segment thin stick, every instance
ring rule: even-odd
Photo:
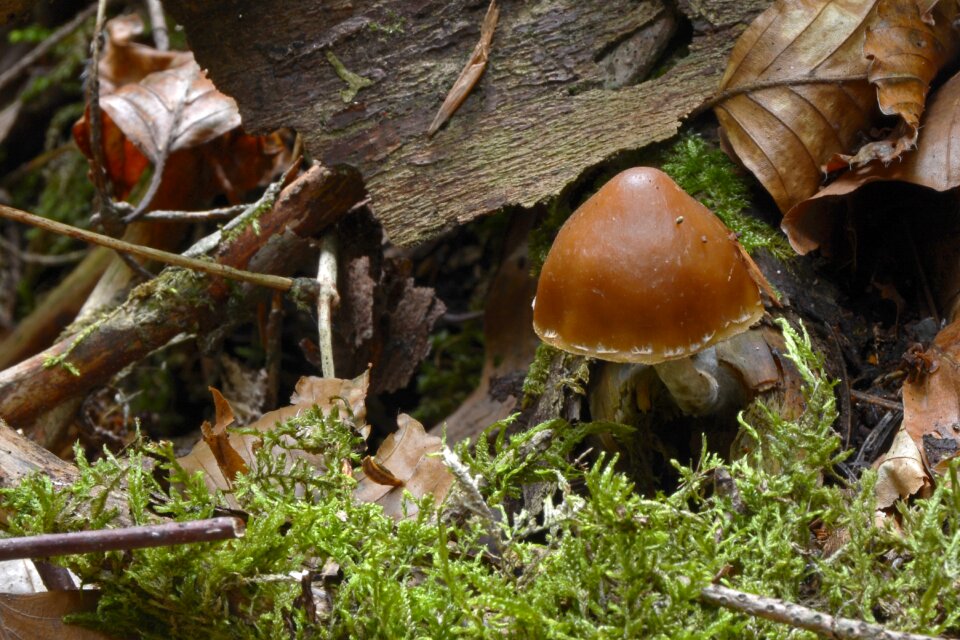
[[[161,51],[166,51],[170,49],[169,36],[164,11],[160,0],[145,0],[145,2],[151,23],[153,39],[157,49]]]
[[[145,213],[139,219],[143,221],[166,222],[182,222],[191,223],[227,220],[231,219],[246,210],[249,205],[244,204],[201,211],[156,210]]]
[[[111,236],[118,237],[122,235],[125,228],[117,213],[107,188],[106,164],[103,146],[102,113],[100,101],[99,65],[103,49],[104,29],[108,0],[98,0],[96,21],[91,49],[91,59],[89,65],[89,79],[87,89],[87,100],[89,108],[89,117],[91,153],[91,173],[95,189],[94,202],[95,211],[99,215],[104,231]],[[148,281],[153,275],[126,253],[119,253],[120,258],[133,274]]]
[[[774,598],[756,595],[717,585],[710,585],[701,590],[700,599],[707,603],[776,622],[815,632],[829,638],[836,638],[860,640],[938,640],[938,637],[889,630],[881,626],[854,619],[835,617],[810,608]]]
[[[0,204],[0,217],[31,225],[42,229],[112,249],[122,253],[130,254],[138,257],[230,279],[249,283],[281,291],[288,291],[294,286],[295,280],[285,277],[249,272],[210,261],[201,260],[148,247],[133,244],[114,238],[47,219]]]
[[[278,293],[273,293],[270,310],[267,317],[265,342],[267,379],[266,380],[266,397],[265,404],[266,408],[271,409],[277,406],[279,390],[279,382],[281,370],[283,314],[283,304],[282,296]]]
[[[71,20],[60,27],[44,40],[26,54],[8,69],[0,75],[0,92],[4,89],[35,63],[44,56],[60,42],[72,33],[87,19],[97,11],[97,4],[95,3],[83,9]]]
[[[893,411],[902,411],[903,407],[902,403],[893,401],[874,395],[851,389],[850,396],[855,400],[859,402],[871,404]]]
[[[317,280],[320,288],[317,299],[319,346],[321,354],[321,369],[324,377],[331,378],[335,377],[332,341],[332,310],[339,300],[339,295],[337,291],[337,243],[335,233],[331,231],[322,237]]]
[[[116,529],[97,530],[60,534],[46,534],[15,538],[0,539],[0,560],[35,558],[142,548],[169,546],[181,544],[218,541],[243,537],[245,527],[242,520],[232,517],[219,517],[211,519]]]

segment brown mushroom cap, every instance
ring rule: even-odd
[[[723,223],[710,211],[678,187],[666,174],[654,168],[634,168],[618,174],[575,211],[559,232],[542,268],[534,304],[534,329],[543,341],[566,351],[610,361],[654,364],[686,357],[745,330],[764,314],[758,288],[748,268],[749,258]]]

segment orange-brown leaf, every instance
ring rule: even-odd
[[[903,399],[904,411],[903,426],[924,456],[928,467],[942,472],[945,463],[960,452],[960,321],[955,321],[940,331],[926,355],[932,360],[928,372],[918,375],[916,379],[905,383],[903,389]]]
[[[360,480],[353,496],[359,501],[381,504],[385,513],[399,520],[406,514],[410,518],[418,512],[416,505],[405,497],[407,493],[418,499],[430,493],[438,502],[445,497],[453,481],[453,476],[440,459],[429,454],[439,452],[442,446],[442,438],[427,434],[420,422],[403,413],[398,418],[398,430],[387,437],[375,455],[380,465],[389,467],[391,474],[403,484],[393,486],[381,483],[365,474]]]
[[[23,640],[29,638],[56,638],[60,640],[109,640],[105,634],[78,626],[68,625],[63,622],[63,617],[71,614],[95,612],[100,593],[95,591],[78,590],[76,591],[55,591],[27,594],[0,594],[0,640]]]
[[[931,97],[919,136],[916,151],[905,155],[901,161],[884,166],[875,163],[846,173],[815,195],[792,208],[783,219],[782,226],[797,253],[804,254],[817,248],[830,237],[837,216],[835,211],[851,193],[869,183],[881,181],[901,181],[943,192],[960,186],[960,144],[955,144],[960,137],[960,73],[937,90]]]
[[[957,12],[956,2],[940,2],[930,12],[914,0],[879,0],[876,11],[867,28],[863,52],[869,61],[868,79],[876,87],[880,109],[884,114],[898,116],[902,119],[902,125],[891,138],[866,144],[855,155],[842,158],[853,166],[860,166],[874,160],[889,163],[915,146],[930,83],[939,70],[957,54],[958,42],[953,25]]]
[[[824,167],[839,168],[849,162],[864,163],[877,158],[889,163],[913,145],[929,81],[957,49],[957,35],[950,27],[956,8],[953,3],[940,3],[928,14],[929,3],[918,4],[917,0],[875,0],[868,2],[845,0],[777,1],[747,29],[736,45],[720,88],[739,93],[719,104],[716,111],[730,145],[747,167],[756,175],[784,212],[816,193],[822,183]],[[870,143],[853,156],[862,138],[880,124],[881,111],[903,117],[889,139]]]
[[[231,482],[239,475],[248,473],[249,469],[245,461],[230,442],[226,427],[234,422],[234,416],[229,404],[216,388],[209,387],[214,398],[216,413],[215,425],[211,426],[209,422],[204,422],[201,427],[201,431],[204,443],[208,446],[224,478]]]
[[[105,30],[107,35],[103,55],[99,63],[100,85],[100,95],[104,96],[125,85],[139,82],[149,74],[192,62],[192,53],[180,51],[161,51],[149,46],[133,42],[133,38],[143,33],[144,25],[139,15],[130,13],[112,19],[106,23]]]
[[[362,459],[361,467],[366,478],[377,484],[386,486],[399,487],[404,485],[404,482],[398,478],[388,469],[376,461],[376,459],[368,455]]]
[[[844,83],[808,84],[819,79],[865,77],[867,63],[862,53],[864,24],[872,9],[873,2],[830,0],[809,0],[802,2],[779,0],[756,19],[736,43],[721,84],[721,90],[747,90],[717,105],[716,114],[735,153],[757,177],[784,212],[817,191],[822,181],[821,166],[834,155],[849,152],[878,111],[875,94],[865,79]],[[758,84],[779,82],[783,85],[753,90],[748,89]]]
[[[352,380],[304,377],[297,383],[290,405],[267,413],[248,427],[253,430],[266,431],[274,428],[276,424],[294,417],[315,405],[328,412],[335,404],[342,411],[350,410],[357,424],[362,425],[366,415],[364,406],[370,375],[366,372]],[[229,491],[232,486],[205,438],[194,446],[190,453],[177,460],[187,472],[203,471],[205,484],[212,491],[218,490]],[[254,464],[256,451],[262,441],[258,436],[231,432],[228,436],[230,448],[237,453],[248,467]],[[319,468],[325,463],[322,454],[314,455],[296,451],[293,456],[306,459]],[[279,449],[276,455],[285,455],[285,451]],[[363,436],[368,432],[364,426]],[[291,459],[288,464],[294,464]]]

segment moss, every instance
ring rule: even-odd
[[[343,469],[357,466],[360,442],[352,416],[340,410],[307,412],[263,435],[255,473],[238,478],[233,497],[249,518],[245,538],[223,542],[66,557],[60,561],[103,592],[97,613],[82,622],[115,633],[151,638],[425,637],[650,638],[813,638],[806,632],[700,603],[700,587],[717,581],[743,590],[790,599],[837,614],[879,620],[892,629],[937,634],[960,633],[960,497],[956,461],[931,498],[900,506],[901,532],[874,526],[873,475],[851,489],[831,481],[831,467],[843,457],[832,423],[837,415],[832,385],[805,335],[783,325],[788,351],[804,377],[806,409],[796,420],[786,420],[771,408],[757,405],[742,425],[757,444],[747,456],[728,464],[706,450],[691,464],[674,462],[682,479],[676,491],[644,498],[604,455],[588,466],[571,461],[578,442],[604,426],[551,421],[508,439],[506,422],[496,424],[472,451],[466,443],[445,457],[462,465],[464,479],[440,506],[425,498],[416,517],[396,523],[376,505],[355,503],[351,495],[355,480]],[[207,518],[224,505],[224,495],[208,493],[199,474],[188,475],[177,464],[170,444],[139,443],[123,459],[107,456],[92,465],[80,460],[80,481],[65,489],[38,475],[1,494],[13,534],[26,534],[109,525],[117,518],[98,499],[104,487],[126,486],[130,518],[137,522]],[[314,571],[319,617],[310,619],[301,603],[301,581],[288,572]],[[811,532],[813,526],[844,532],[850,541],[832,556],[824,555]],[[288,468],[274,448],[302,448],[321,456],[320,471],[300,459]],[[169,486],[147,467],[148,455],[173,479]],[[464,510],[466,493],[485,501],[483,510]],[[524,487],[545,486],[535,499]],[[715,479],[729,476],[723,491]]]
[[[763,248],[782,260],[792,257],[793,253],[784,236],[760,220],[744,213],[749,204],[749,191],[745,182],[738,174],[735,166],[722,151],[711,146],[700,136],[692,133],[681,137],[666,154],[662,169],[675,180],[682,189],[696,198],[715,213],[726,225],[738,235],[741,243],[750,254]]]

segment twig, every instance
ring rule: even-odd
[[[297,157],[279,179],[268,186],[261,198],[254,203],[246,206],[243,211],[229,222],[220,230],[216,231],[205,237],[186,250],[183,255],[187,257],[195,257],[206,254],[219,244],[225,232],[229,232],[238,228],[242,225],[254,223],[260,215],[273,208],[279,195],[290,177],[298,170],[301,158]]]
[[[0,92],[4,89],[60,42],[72,33],[87,19],[97,11],[97,4],[95,3],[83,9],[71,20],[60,27],[44,40],[26,54],[18,61],[0,75]]]
[[[16,244],[0,236],[0,248],[9,253],[15,255],[17,259],[25,263],[46,266],[59,266],[76,262],[83,259],[89,252],[85,249],[71,252],[59,255],[43,255],[20,249]]]
[[[332,315],[333,307],[339,302],[339,295],[337,291],[337,242],[335,232],[332,230],[322,237],[317,280],[319,287],[319,293],[317,298],[319,345],[321,356],[321,369],[324,377],[331,378],[335,377],[332,340]]]
[[[139,219],[143,221],[189,223],[226,220],[232,219],[246,210],[250,205],[244,204],[202,211],[190,211],[156,210],[145,213]],[[127,205],[132,213],[134,208]],[[118,203],[118,205],[126,205],[126,203]]]
[[[822,612],[800,605],[769,597],[756,595],[717,585],[709,585],[701,590],[700,597],[704,602],[750,615],[814,632],[829,638],[864,640],[938,640],[938,637],[889,630],[881,626],[854,619],[834,617]]]
[[[202,260],[130,243],[114,238],[47,219],[0,204],[0,217],[6,218],[90,243],[102,246],[124,253],[225,278],[249,283],[281,291],[289,291],[295,285],[295,280],[284,277],[250,272],[214,262]]]
[[[487,65],[492,40],[499,16],[499,8],[495,0],[491,1],[482,24],[480,38],[466,65],[452,86],[427,132],[428,137],[433,136],[440,127],[458,110],[482,75]]]
[[[89,79],[87,87],[87,100],[89,108],[89,117],[91,152],[91,172],[95,189],[94,202],[95,212],[99,215],[103,229],[110,236],[119,237],[123,234],[124,226],[118,215],[107,189],[107,176],[103,145],[103,122],[100,98],[99,65],[102,53],[104,38],[104,30],[108,0],[98,0],[96,21],[91,48],[91,59],[89,65]],[[126,253],[119,253],[120,258],[132,273],[146,280],[152,279],[153,275]]]
[[[58,534],[46,534],[15,538],[0,539],[0,560],[35,558],[142,548],[168,546],[191,543],[218,541],[243,537],[245,528],[241,519],[232,517],[219,517],[211,519],[115,529],[97,530]]]
[[[48,591],[73,591],[78,589],[68,569],[52,563],[42,560],[35,560],[33,564],[43,583]]]
[[[283,313],[282,296],[276,292],[272,297],[270,310],[268,314],[265,333],[266,369],[267,374],[266,383],[266,395],[265,404],[266,408],[271,409],[277,406],[279,391],[279,381],[281,370],[281,342],[283,322]]]
[[[104,228],[112,235],[116,235],[117,227],[119,223],[113,211],[109,211],[110,199],[106,186],[105,160],[103,150],[102,113],[99,98],[99,64],[102,51],[103,31],[105,22],[106,0],[98,0],[96,23],[91,48],[91,57],[87,90],[87,100],[89,107],[91,154],[91,168],[92,178],[95,188],[95,208],[103,220]]]
[[[902,411],[903,407],[902,403],[893,401],[871,394],[851,389],[850,396],[858,402],[871,404],[893,411]]]
[[[166,51],[170,49],[169,37],[164,10],[160,0],[145,0],[146,5],[152,29],[152,35],[157,50]]]

